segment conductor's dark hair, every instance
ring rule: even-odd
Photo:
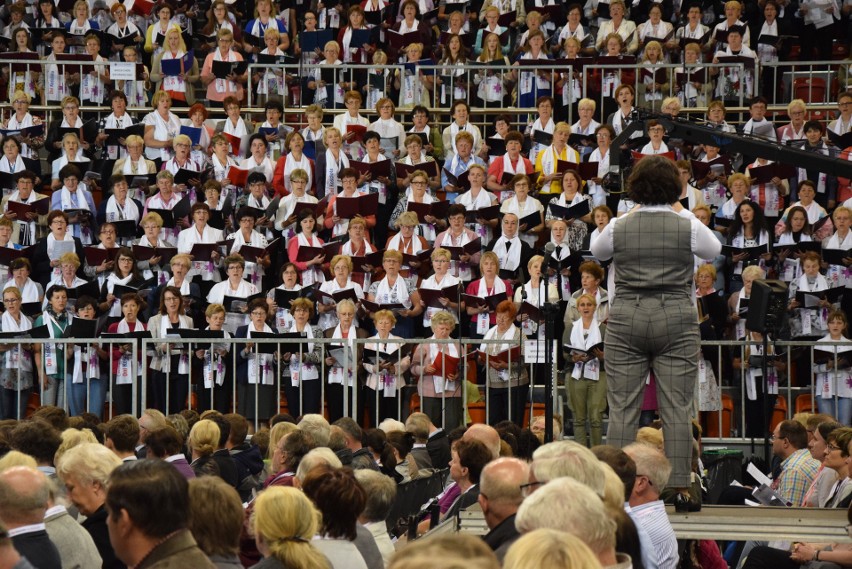
[[[660,156],[647,156],[639,161],[634,167],[627,181],[629,197],[637,203],[650,205],[673,204],[681,194],[681,185],[678,168],[673,160]]]

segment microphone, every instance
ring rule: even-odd
[[[556,248],[555,244],[551,241],[544,246],[545,252],[544,259],[541,270],[542,274],[542,278],[547,278],[547,271],[551,262],[552,262],[553,257],[552,255]]]

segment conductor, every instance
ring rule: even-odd
[[[606,443],[619,447],[633,442],[637,431],[646,380],[652,368],[656,378],[659,409],[663,424],[665,452],[673,467],[669,485],[686,494],[689,488],[692,447],[690,416],[698,367],[700,340],[696,309],[691,294],[695,254],[702,259],[713,258],[720,253],[721,244],[704,225],[678,203],[681,186],[678,169],[673,161],[660,156],[648,156],[636,164],[628,180],[628,195],[637,205],[629,214],[612,220],[590,247],[592,252],[600,261],[613,259],[615,289],[605,339],[606,367],[610,416]]]

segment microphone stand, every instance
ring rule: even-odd
[[[519,349],[518,364],[524,352],[523,348],[524,344],[525,336],[523,328],[523,322],[522,319],[519,323],[519,332],[518,345]],[[526,289],[524,283],[521,286],[521,306],[526,301],[527,297]],[[530,379],[530,384],[534,384],[534,366],[530,365],[531,376]],[[511,358],[509,358],[510,362],[509,371],[509,390],[511,390],[511,377],[512,373],[511,366]],[[512,404],[512,400],[509,396],[509,411],[511,416]],[[530,419],[532,419],[532,400],[530,400]],[[521,424],[523,421],[523,411],[521,411]],[[519,375],[521,370],[519,365]],[[510,416],[510,421],[514,418]]]
[[[553,378],[554,374],[553,349],[553,342],[556,331],[556,320],[560,308],[559,303],[550,303],[546,294],[547,288],[544,284],[544,280],[550,265],[554,248],[550,242],[545,248],[546,254],[542,266],[539,288],[546,292],[540,294],[539,305],[543,310],[545,321],[544,343],[545,347],[544,362],[545,374],[544,381],[545,403],[545,442],[550,442],[554,440],[553,425],[553,397],[555,389]]]

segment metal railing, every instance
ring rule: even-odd
[[[111,338],[92,339],[107,353],[100,360],[100,374],[96,377],[85,377],[79,385],[71,381],[74,364],[74,347],[87,340],[63,338],[53,339],[4,339],[5,346],[52,344],[67,351],[65,379],[43,383],[38,376],[38,367],[33,368],[33,390],[43,403],[58,403],[72,411],[69,394],[74,390],[89,403],[84,408],[99,414],[91,403],[99,398],[108,416],[116,412],[116,386],[121,386],[113,370],[116,357],[112,347],[130,346],[129,392],[117,412],[138,412],[152,404],[149,395],[155,381],[165,382],[164,411],[182,409],[188,403],[195,408],[215,408],[225,388],[228,413],[237,410],[238,392],[237,370],[262,354],[265,346],[279,355],[274,361],[270,381],[265,384],[245,375],[246,389],[239,388],[241,396],[250,398],[249,403],[239,406],[250,411],[256,410],[264,397],[275,397],[274,403],[265,402],[277,414],[281,392],[299,397],[298,410],[321,413],[329,401],[327,374],[331,368],[326,359],[327,346],[341,346],[341,339],[329,338],[294,339],[284,338],[230,338],[226,339],[146,338],[137,341]],[[748,396],[747,381],[749,354],[762,344],[758,342],[730,341],[706,341],[701,346],[718,349],[709,366],[717,371],[707,381],[717,381],[720,394],[718,404],[721,408],[711,420],[716,435],[708,439],[745,442],[745,427],[749,420],[746,414]],[[374,426],[387,417],[378,414],[385,396],[394,397],[391,418],[405,420],[411,408],[410,399],[424,375],[414,376],[408,372],[383,374],[371,389],[363,387],[364,364],[372,365],[368,359],[358,359],[362,349],[377,342],[374,338],[359,338],[352,341],[355,351],[343,353],[342,368],[354,370],[353,383],[339,405],[342,415],[359,417],[361,409],[370,404],[370,425]],[[829,349],[835,346],[849,346],[843,343],[802,341],[780,341],[769,344],[779,356],[775,359],[778,372],[777,392],[786,405],[778,404],[770,413],[789,418],[795,412],[797,396],[808,395],[813,408],[819,407],[821,399],[816,392],[813,379],[816,362],[814,347]],[[470,373],[477,378],[485,408],[485,421],[492,408],[493,389],[508,389],[509,401],[513,391],[519,389],[524,392],[522,408],[507,408],[507,418],[519,423],[528,404],[532,420],[533,394],[540,393],[546,378],[527,375],[528,383],[502,385],[497,381],[482,381],[482,370],[489,368],[491,355],[485,355],[484,360],[477,363],[462,357],[459,363],[459,382],[452,392],[441,392],[441,420],[445,419],[448,400],[456,400],[465,414],[469,411],[467,383],[463,381]],[[290,365],[280,360],[281,354],[311,354],[308,343],[319,345],[322,356],[316,367],[318,378],[294,381],[291,375],[283,373]],[[212,343],[227,350],[222,362],[231,377],[220,385],[208,376],[209,384],[205,387],[202,354],[196,346]],[[404,351],[425,343],[423,338],[382,340],[383,352],[394,355],[384,359],[405,371],[412,362],[423,368],[428,361],[410,362],[411,354]],[[163,353],[167,343],[169,351],[176,350],[188,357],[187,368],[163,373],[152,369],[149,360],[142,367],[137,363],[142,353],[148,358]],[[507,344],[502,340],[480,340],[466,338],[459,340],[428,340],[438,346],[455,345],[461,354],[486,346]],[[794,364],[807,367],[811,381],[804,385],[795,386],[788,375]],[[12,387],[4,394],[17,402],[17,410],[25,409],[31,391]],[[320,389],[317,409],[306,409],[305,393],[301,388],[306,385]],[[562,393],[562,386],[543,396],[543,402],[554,405],[556,414],[563,412],[558,402]],[[562,375],[554,365],[552,380],[555,387]],[[832,399],[827,399],[836,410],[839,399],[836,390]],[[184,399],[176,403],[172,400],[176,388]],[[249,414],[258,426],[265,417]],[[510,351],[508,363],[511,369],[517,362]],[[833,354],[833,367],[837,369],[840,355]],[[573,381],[568,368],[564,382]],[[79,394],[81,384],[85,384],[84,395]],[[21,418],[16,411],[8,418]],[[260,373],[260,366],[252,366],[256,373]],[[722,405],[724,399],[734,407]],[[698,417],[697,400],[694,415]],[[398,350],[388,346],[402,346]]]
[[[99,416],[105,414],[111,417],[116,411],[116,395],[119,391],[116,387],[122,387],[124,399],[118,412],[135,414],[145,407],[140,407],[140,381],[139,346],[135,341],[115,338],[76,339],[72,338],[38,339],[3,339],[3,347],[9,349],[0,353],[0,360],[10,388],[3,387],[3,402],[5,418],[22,419],[30,402],[31,394],[38,394],[41,404],[55,404],[69,411],[92,412]],[[79,383],[74,382],[74,370],[77,364],[76,358],[85,358],[80,343],[85,343],[86,350],[95,343],[106,352],[106,358],[98,357],[99,372],[97,377],[91,377],[88,368],[78,379]],[[128,377],[120,380],[113,371],[114,364],[119,364],[112,348],[130,345]],[[45,346],[57,357],[65,358],[63,365],[64,377],[41,372],[44,358]],[[18,349],[18,364],[12,370],[7,367],[6,354]],[[24,376],[21,365],[22,359],[32,357],[32,372]],[[29,383],[31,388],[22,388],[20,383]],[[85,362],[88,367],[92,364],[90,360]],[[57,371],[61,367],[57,359]],[[117,371],[122,372],[121,365]],[[78,404],[83,406],[76,410]]]

